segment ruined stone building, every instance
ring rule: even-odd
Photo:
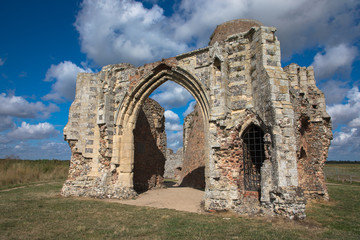
[[[88,196],[100,198],[133,198],[140,192],[162,185],[166,152],[163,111],[154,101],[148,100],[149,95],[165,81],[174,81],[189,91],[197,101],[198,106],[188,122],[192,124],[185,127],[184,159],[180,178],[183,183],[195,183],[187,179],[203,179],[203,183],[194,187],[204,187],[204,210],[227,210],[240,213],[276,215],[304,218],[306,199],[327,199],[328,195],[323,172],[323,168],[332,136],[330,116],[326,113],[324,95],[316,86],[312,67],[305,68],[294,64],[282,68],[280,60],[280,44],[275,34],[276,29],[251,20],[235,20],[219,25],[215,30],[207,47],[139,67],[124,63],[106,66],[98,73],[80,73],[77,79],[76,96],[69,113],[69,121],[64,130],[64,135],[70,146],[72,154],[68,179],[61,190],[64,196]],[[194,129],[187,132],[186,128]]]

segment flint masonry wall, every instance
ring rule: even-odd
[[[188,114],[184,120],[183,131],[183,139],[184,143],[183,148],[183,159],[182,170],[180,174],[180,186],[187,186],[201,189],[205,188],[205,148],[204,150],[205,144],[204,121],[201,115],[200,107],[195,104],[194,111]]]
[[[66,196],[77,195],[113,198],[130,198],[136,196],[135,187],[134,167],[137,147],[135,130],[141,109],[151,92],[168,80],[176,82],[186,88],[194,97],[198,103],[204,126],[204,149],[205,183],[204,208],[209,211],[226,210],[242,213],[276,215],[301,218],[305,217],[306,196],[313,198],[328,198],[322,170],[331,138],[331,121],[326,113],[324,96],[316,87],[312,68],[301,68],[296,65],[291,65],[283,69],[280,63],[280,44],[275,35],[276,28],[262,26],[259,22],[248,20],[235,20],[220,25],[213,34],[211,44],[207,47],[139,67],[128,64],[106,65],[98,74],[78,74],[76,97],[70,109],[69,121],[63,132],[72,150],[72,156],[69,177],[62,190],[62,194]],[[256,164],[256,174],[246,168],[252,162],[251,147],[244,140],[250,129],[256,129],[261,136],[261,147],[257,150],[262,157],[261,162]],[[261,182],[256,182],[256,190],[246,187],[244,183],[246,179],[250,180],[254,173]],[[314,139],[321,139],[320,143]]]
[[[180,180],[180,174],[182,169],[183,161],[183,148],[180,148],[174,153],[172,149],[168,149],[167,152],[165,166],[164,178],[166,178]]]
[[[300,67],[294,64],[291,64],[283,69],[291,80],[290,84],[291,100],[295,112],[296,126],[296,148],[298,164],[299,182],[299,186],[304,189],[304,193],[308,199],[315,199],[320,198],[327,199],[329,198],[325,181],[323,169],[332,137],[331,124],[330,116],[326,112],[326,105],[324,95],[316,86],[313,69],[311,68]]]
[[[166,141],[165,124],[164,109],[155,101],[149,98],[145,102],[141,110],[140,110],[134,131],[134,143],[135,147],[134,164],[133,172],[134,190],[138,192],[143,192],[155,188],[163,187],[163,181],[164,169],[166,158]]]

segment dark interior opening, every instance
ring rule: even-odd
[[[264,139],[263,141],[264,134],[261,128],[252,124],[245,132],[243,136],[243,149],[244,157],[243,155],[244,165],[244,182],[245,190],[250,191],[255,191],[260,192],[261,188],[261,174],[260,170],[265,159],[264,146]]]

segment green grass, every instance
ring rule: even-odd
[[[0,159],[0,189],[6,187],[10,187],[21,184],[39,182],[39,181],[60,180],[65,180],[68,174],[69,165],[69,161],[51,160],[26,160],[4,159]]]
[[[63,182],[47,184],[32,185],[21,188],[0,191],[0,239],[360,239],[360,186],[347,184],[337,185],[329,185],[329,191],[332,199],[328,202],[311,203],[307,210],[308,218],[304,221],[292,221],[280,218],[253,218],[235,215],[229,213],[215,214],[195,214],[166,209],[130,206],[108,201],[82,198],[63,198],[59,194]]]
[[[16,160],[12,162],[0,160],[0,172],[10,172],[14,169],[26,169],[40,173],[38,177],[32,177],[26,184],[16,181],[19,187],[9,189],[10,185],[4,186],[0,192],[0,239],[360,239],[360,185],[339,182],[328,184],[331,201],[311,202],[307,207],[307,218],[303,221],[293,221],[280,218],[250,217],[241,216],[228,213],[212,214],[198,214],[182,212],[173,210],[131,206],[109,201],[84,198],[65,198],[59,195],[64,180],[54,180],[66,177],[69,161],[46,161],[22,161]],[[360,171],[360,166],[330,164],[325,166],[325,172],[328,174],[340,167],[346,172],[357,176]],[[54,173],[64,171],[64,175],[58,176]],[[19,179],[25,175],[17,175]],[[40,172],[46,174],[42,176]]]
[[[324,169],[325,175],[328,182],[351,182],[355,184],[360,183],[360,164],[358,163],[326,163]]]

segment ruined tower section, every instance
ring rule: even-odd
[[[332,139],[331,122],[330,116],[326,113],[326,106],[324,94],[317,88],[314,76],[314,72],[312,67],[307,68],[299,66],[295,64],[291,64],[284,69],[290,80],[290,86],[291,100],[295,114],[295,131],[297,140],[296,145],[299,180],[299,186],[303,189],[305,194],[308,199],[329,199],[325,182],[323,168],[326,160],[331,139]]]
[[[96,74],[80,73],[77,80],[76,97],[70,109],[69,121],[64,130],[64,135],[72,150],[72,155],[69,176],[61,193],[66,196],[91,196],[101,198],[130,198],[136,196],[137,192],[161,186],[163,170],[158,163],[165,152],[164,139],[161,128],[163,124],[163,111],[155,104],[147,108],[147,99],[154,90],[166,81],[173,81],[183,86],[193,95],[198,104],[198,116],[192,116],[193,129],[189,131],[186,138],[184,156],[189,152],[188,164],[183,163],[182,170],[190,174],[200,167],[204,166],[205,183],[204,210],[215,211],[227,210],[248,214],[280,215],[295,218],[304,218],[306,198],[328,198],[323,172],[323,168],[331,138],[331,121],[325,110],[324,96],[316,86],[313,71],[293,64],[283,69],[280,60],[280,44],[275,34],[276,28],[267,27],[256,21],[240,19],[220,24],[215,30],[207,47],[139,67],[128,64],[108,65]],[[197,155],[195,147],[203,141],[203,152]],[[202,130],[203,135],[195,134]]]

